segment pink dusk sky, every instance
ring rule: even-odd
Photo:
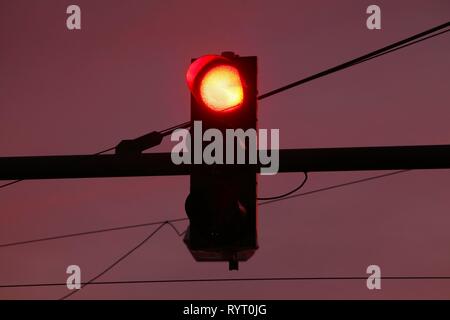
[[[189,93],[184,75],[193,57],[225,51],[257,56],[259,65],[259,92],[263,93],[341,63],[450,20],[450,0],[433,0],[255,1],[44,0],[0,0],[0,156],[91,154],[154,130],[161,130],[190,119]],[[226,263],[197,263],[181,240],[170,228],[165,227],[146,244],[102,277],[98,281],[252,277],[366,276],[366,267],[372,264],[380,265],[383,276],[450,276],[450,170],[419,170],[374,181],[269,204],[259,208],[259,249],[251,260],[240,265],[240,270],[230,272]],[[280,148],[450,144],[450,40],[449,33],[276,95],[259,103],[259,128],[280,128]],[[184,203],[189,190],[189,177],[182,176],[33,181],[25,181],[0,190],[0,244],[64,234],[185,217]],[[382,290],[369,291],[364,280],[345,281],[211,282],[88,286],[71,298],[76,299],[311,299],[450,298],[450,281],[406,281],[382,280]],[[0,248],[0,284],[66,282],[66,266],[75,264],[81,266],[83,282],[92,278],[153,231],[155,226]],[[65,287],[0,288],[0,299],[58,299],[69,292]],[[260,177],[259,195],[268,196],[285,192],[299,184],[304,176],[295,173]],[[310,173],[306,191],[377,174],[372,172]],[[71,4],[79,5],[82,12],[82,30],[70,31],[66,29],[66,8]],[[366,9],[372,3],[381,7],[383,29],[370,31],[366,26]],[[168,140],[152,151],[170,151],[174,144]],[[188,226],[184,221],[175,224],[182,231]]]

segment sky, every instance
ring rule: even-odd
[[[116,145],[120,141],[189,121],[189,92],[185,82],[185,73],[193,57],[226,51],[258,57],[259,92],[263,93],[351,59],[450,20],[450,2],[446,0],[367,1],[363,0],[231,1],[61,0],[0,0],[0,156],[90,154]],[[181,240],[169,227],[164,227],[147,243],[98,280],[103,281],[246,277],[275,277],[366,276],[366,267],[373,264],[381,266],[381,276],[450,276],[450,172],[446,170],[419,170],[378,180],[265,205],[259,208],[259,249],[249,261],[240,264],[240,271],[228,271],[227,263],[197,263]],[[450,42],[447,34],[276,95],[259,103],[259,128],[280,128],[280,148],[450,144],[450,94]],[[189,188],[189,176],[153,177],[25,181],[0,190],[0,244],[50,236],[185,217],[184,204]],[[368,290],[364,280],[341,281],[213,282],[87,286],[70,299],[450,299],[450,281],[426,280],[407,281],[382,280],[382,290]],[[83,282],[91,279],[156,229],[152,226],[18,246],[0,248],[0,284],[66,282],[66,267],[75,264],[81,267]],[[302,172],[259,177],[259,195],[269,196],[287,192],[303,180]],[[0,299],[58,299],[69,292],[66,287],[41,287],[37,288],[0,288]],[[310,173],[305,191],[372,175],[377,172]],[[66,29],[66,7],[78,4],[82,13],[82,30],[70,31]],[[368,30],[366,8],[375,3],[381,8],[382,30]],[[174,145],[169,139],[151,152],[169,152]],[[175,224],[182,231],[187,227],[187,221]]]

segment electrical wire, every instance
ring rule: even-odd
[[[46,241],[68,238],[113,231],[123,230],[136,228],[154,225],[158,225],[165,222],[172,224],[175,222],[183,221],[187,221],[189,218],[179,218],[163,221],[151,222],[139,224],[115,227],[111,228],[101,229],[84,232],[74,233],[43,238],[34,239],[0,244],[0,248],[36,243]],[[308,195],[335,189],[379,179],[386,177],[400,174],[412,170],[399,170],[383,174],[376,175],[343,183],[337,184],[317,189],[294,195],[285,197],[278,199],[261,202],[258,203],[258,207],[272,203]],[[181,235],[185,233],[180,233],[176,230],[177,234]]]
[[[391,52],[395,51],[396,47],[400,47],[398,49],[406,47],[404,45],[410,42],[414,44],[425,40],[429,38],[422,38],[438,31],[450,27],[450,21],[443,24],[430,29],[405,39],[399,41],[387,46],[364,55],[318,73],[308,77],[291,83],[281,87],[268,92],[258,97],[258,100],[262,100],[274,95],[298,86],[333,73],[340,71],[358,64],[372,59]]]
[[[125,259],[142,246],[155,235],[158,231],[162,229],[162,227],[168,223],[169,222],[163,222],[143,240],[130,250],[128,251],[114,262],[101,272],[90,280],[82,285],[81,288],[83,288],[90,284],[105,274],[112,269],[122,261]],[[78,292],[80,290],[75,290],[62,297],[60,300],[64,300],[68,298]]]
[[[159,133],[163,135],[161,136],[166,136],[171,134],[174,131],[178,129],[185,128],[187,128],[191,126],[191,121],[187,121],[187,122],[182,123],[178,125],[174,126],[171,127],[161,131]]]
[[[186,232],[187,231],[180,232],[172,222],[168,221],[166,223],[170,226],[179,237],[182,237]]]
[[[15,246],[35,243],[53,240],[63,239],[68,238],[89,235],[108,232],[113,231],[117,231],[138,228],[149,226],[156,225],[166,222],[171,224],[175,222],[188,220],[188,218],[178,218],[176,219],[172,219],[164,221],[149,222],[140,224],[129,225],[109,228],[93,230],[84,232],[74,233],[67,234],[41,238],[34,239],[0,244],[0,248],[10,247]]]
[[[111,147],[102,151],[100,151],[96,153],[92,154],[93,156],[98,155],[100,155],[113,150],[115,149],[115,147]]]
[[[185,232],[179,232],[177,228],[173,225],[173,222],[185,220],[188,218],[167,220],[163,222],[159,222],[159,225],[153,232],[137,245],[123,255],[113,263],[96,276],[87,282],[82,284],[81,289],[88,285],[127,284],[162,283],[200,282],[220,282],[243,281],[285,281],[314,280],[366,280],[368,277],[283,277],[261,278],[228,278],[206,279],[182,279],[160,280],[142,280],[120,281],[111,281],[97,282],[95,281],[112,269],[122,261],[143,245],[155,235],[160,230],[167,224],[175,231],[178,236],[182,236]],[[411,170],[400,170],[390,173],[361,179],[312,191],[295,196],[310,194],[352,184],[364,182]],[[450,277],[408,276],[402,277],[384,277],[381,279],[392,280],[445,280],[450,279]],[[67,284],[53,283],[42,283],[40,284],[12,284],[0,285],[0,288],[42,287],[47,286],[62,286]],[[143,225],[129,226],[99,230],[93,232],[101,232],[123,229]],[[61,300],[66,299],[78,292],[80,290],[76,290],[62,297]],[[287,198],[279,198],[270,202],[285,200]],[[307,174],[305,171],[305,178],[302,184],[303,186],[307,179]],[[155,223],[150,223],[154,225]]]
[[[0,189],[5,188],[14,184],[24,181],[23,179],[18,179],[20,180],[15,180],[11,182],[6,183],[2,185],[0,185]]]
[[[113,263],[96,276],[87,282],[81,285],[81,289],[88,285],[92,284],[94,281],[102,276],[112,269],[122,261],[143,245],[155,235],[159,231],[166,225],[168,225],[175,231],[178,236],[183,236],[185,232],[179,232],[173,223],[175,221],[179,221],[182,219],[177,219],[169,221],[169,220],[159,223],[159,226],[149,235],[142,241],[137,245],[123,255]],[[66,295],[59,300],[64,300],[78,292],[78,291],[73,291]]]
[[[443,31],[442,31],[428,36],[418,40],[411,42],[384,52],[368,58],[359,62],[354,64],[355,65],[359,64],[360,63],[365,62],[384,55],[390,53],[394,52],[399,50],[410,46],[421,42],[425,40],[430,39],[435,37],[446,33],[450,31],[450,29],[448,29]]]
[[[360,280],[367,281],[369,275],[365,276],[314,276],[306,277],[308,276],[298,277],[260,277],[238,278],[205,278],[179,279],[133,280],[111,281],[103,281],[83,283],[82,285],[119,285],[142,284],[165,283],[188,283],[211,282],[239,282],[262,281],[337,281]],[[372,275],[371,279],[390,280],[396,280],[400,281],[409,280],[450,280],[450,276],[391,276],[373,277]],[[45,287],[66,286],[66,283],[48,282],[50,283],[20,284],[0,284],[0,288],[17,288],[40,287]]]
[[[294,189],[290,191],[283,194],[277,196],[267,197],[258,197],[257,200],[276,200],[284,198],[294,193],[302,188],[306,183],[308,179],[308,174],[305,170],[305,172],[303,172],[304,176],[304,178],[300,185],[298,186]]]
[[[278,202],[284,200],[300,197],[321,192],[331,190],[348,186],[361,183],[379,179],[411,171],[413,171],[409,169],[399,170],[383,174],[377,175],[372,176],[360,179],[350,181],[343,183],[333,185],[301,193],[284,197],[285,198],[271,200],[258,203],[259,206],[267,205],[268,204]]]

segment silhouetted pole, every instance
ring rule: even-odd
[[[171,153],[149,153],[134,155],[82,155],[60,156],[14,157],[0,157],[0,180],[31,179],[101,178],[110,177],[157,176],[189,175],[191,165],[176,165],[171,162]],[[279,151],[279,172],[305,172],[350,171],[377,170],[419,169],[450,169],[450,145],[431,145],[429,146],[399,146],[377,147],[326,148],[304,149],[288,149]],[[237,170],[244,169],[246,165],[225,165],[225,170]],[[260,165],[251,165],[259,172]]]

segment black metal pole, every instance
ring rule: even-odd
[[[108,177],[157,176],[182,175],[189,175],[191,165],[186,164],[178,165],[173,164],[170,153],[150,153],[135,155],[80,155],[58,156],[18,157],[0,157],[0,180],[31,179],[101,178]],[[345,148],[286,149],[279,151],[279,172],[313,172],[346,171],[416,169],[450,169],[450,145],[431,145],[427,146],[350,147]],[[228,166],[223,166],[227,170],[244,170],[249,167],[245,165]],[[259,171],[260,165],[252,165],[254,169]]]
[[[407,169],[446,169],[450,168],[450,145],[430,145],[428,146],[402,146],[368,147],[330,148],[306,149],[294,149],[280,150],[280,172],[293,172],[302,171],[315,172],[338,171],[390,170]]]

